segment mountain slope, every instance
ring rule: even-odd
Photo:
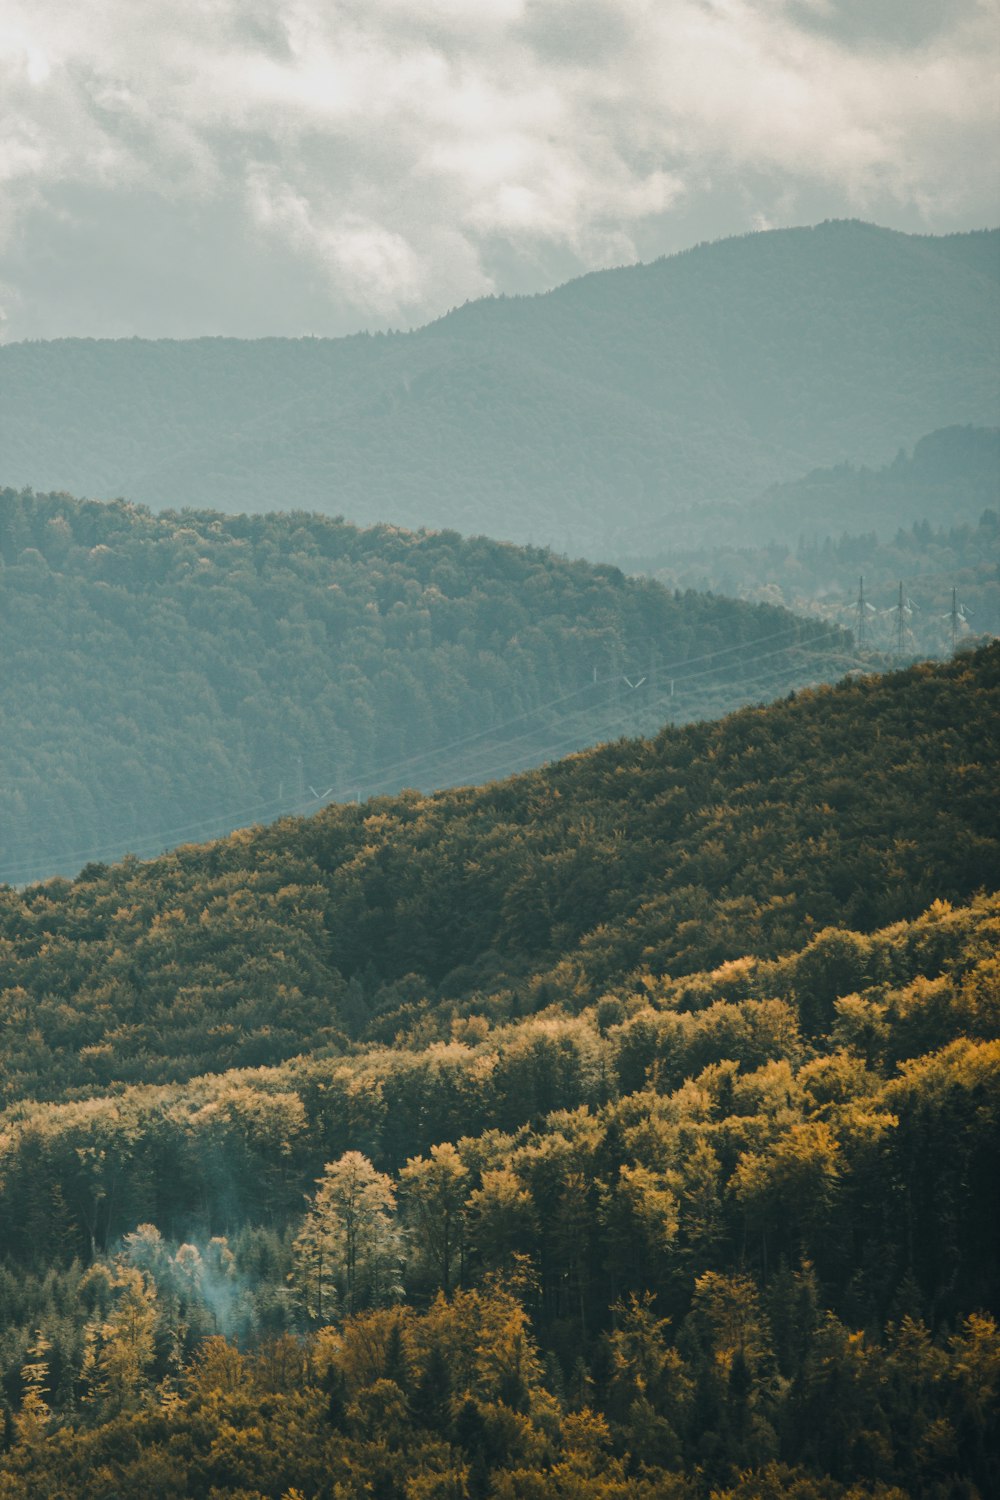
[[[0,1379],[13,1413],[0,1463],[0,1495],[81,1497],[324,1495],[333,1474],[344,1496],[433,1494],[493,1496],[577,1500],[761,1500],[762,1496],[858,1500],[994,1493],[998,1476],[995,1185],[1000,1162],[999,899],[946,905],[871,935],[832,929],[777,963],[751,962],[606,997],[579,1016],[549,1014],[491,1028],[482,1014],[455,1025],[448,1043],[362,1052],[61,1104],[19,1105],[0,1116]]]
[[[916,914],[938,898],[954,900],[1000,886],[1000,805],[995,795],[1000,734],[1000,645],[950,663],[853,681],[712,723],[665,730],[657,738],[609,745],[507,781],[423,797],[414,792],[239,833],[219,843],[183,846],[157,861],[85,868],[78,880],[0,893],[5,1019],[2,1072],[8,1099],[146,1080],[165,1081],[232,1066],[270,1062],[318,1047],[346,1045],[346,1034],[391,1038],[443,1004],[517,1015],[555,1002],[578,1007],[641,971],[679,975],[753,954],[773,958],[831,924],[867,929]]]
[[[999,1480],[1000,1273],[995,1240],[995,1187],[1000,1166],[1000,829],[996,802],[1000,645],[950,663],[854,681],[725,720],[605,748],[494,786],[342,809],[18,892],[0,889],[0,1077],[7,1092],[0,1118],[0,1497],[211,1500],[330,1495],[391,1500],[901,1500],[994,1494]]]
[[[653,576],[670,588],[699,590],[780,604],[795,611],[858,627],[859,575],[871,613],[866,608],[866,643],[891,651],[900,649],[899,586],[904,586],[902,650],[941,656],[967,635],[1000,635],[1000,429],[948,428],[923,437],[910,455],[902,451],[892,463],[876,470],[844,464],[771,488],[748,505],[686,511],[674,528],[671,546],[658,554],[650,548],[620,562],[629,571]]]
[[[0,437],[7,481],[127,497],[155,505],[208,504],[228,509],[304,506],[367,521],[454,527],[613,556],[669,540],[669,515],[684,504],[749,500],[769,484],[841,460],[880,464],[936,426],[994,422],[1000,393],[996,360],[1000,314],[996,232],[941,238],[909,236],[853,222],[766,233],[705,246],[653,264],[597,273],[538,297],[476,302],[413,334],[330,340],[61,342],[0,347]]]
[[[152,514],[140,508],[0,491],[0,621],[5,649],[0,671],[0,878],[18,882],[78,870],[87,860],[158,851],[181,838],[208,837],[247,822],[319,805],[325,799],[486,779],[625,732],[656,729],[667,718],[696,718],[840,673],[854,661],[844,632],[799,622],[784,611],[665,591],[660,586],[542,552],[447,534],[414,534],[383,526],[369,531],[310,515],[227,518],[211,513]]]
[[[744,504],[725,503],[686,507],[673,518],[664,553],[674,554],[679,550],[711,550],[720,546],[735,547],[822,542],[827,537],[839,538],[846,533],[873,535],[884,542],[898,528],[925,522],[932,525],[978,521],[983,511],[1000,505],[1000,428],[964,425],[936,430],[921,437],[910,453],[901,448],[892,461],[876,468],[844,461],[769,487]],[[616,557],[620,564],[639,571],[651,559],[648,545],[639,553]]]

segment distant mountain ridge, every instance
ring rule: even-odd
[[[768,486],[841,461],[879,466],[937,427],[994,423],[1000,404],[1000,230],[943,237],[911,236],[851,221],[769,232],[705,245],[654,263],[590,274],[542,296],[473,302],[414,333],[327,340],[64,341],[0,346],[0,442],[5,482],[131,498],[155,506],[208,505],[228,510],[309,508],[353,519],[448,527],[609,557],[668,543],[672,516],[686,506],[750,501]]]
[[[662,545],[657,548],[654,537],[633,553],[617,552],[614,562],[631,572],[651,571],[683,552],[819,543],[853,534],[874,535],[883,541],[919,522],[934,526],[977,523],[985,512],[1000,505],[1000,426],[951,425],[923,435],[909,452],[902,446],[891,461],[877,467],[847,461],[819,468],[767,487],[748,501],[691,505],[677,510],[659,534]]]
[[[953,426],[924,435],[915,445],[912,454],[901,451],[891,464],[875,469],[844,464],[828,469],[816,470],[795,481],[773,486],[748,507],[741,527],[745,536],[766,532],[768,538],[820,540],[846,532],[873,530],[884,539],[900,528],[924,521],[934,524],[978,520],[983,510],[1000,503],[1000,427]]]

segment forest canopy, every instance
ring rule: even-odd
[[[234,1066],[272,1063],[304,1051],[392,1037],[433,1022],[439,1006],[513,1017],[557,1003],[574,1010],[639,972],[679,975],[752,956],[773,959],[829,926],[866,930],[916,916],[936,899],[959,901],[1000,887],[1000,801],[996,798],[1000,711],[1000,645],[882,677],[858,677],[715,722],[666,729],[653,739],[622,740],[505,781],[423,796],[413,791],[241,831],[214,843],[183,845],[154,861],[88,865],[77,878],[0,891],[4,1026],[0,1038],[5,1098],[47,1097],[124,1082],[168,1082]]]
[[[1000,1276],[993,1223],[1000,1152],[999,645],[949,661],[797,694],[774,705],[603,747],[486,787],[381,798],[82,873],[0,893],[0,1411],[0,1498],[27,1500],[695,1500],[985,1500],[1000,1484]]]
[[[940,901],[919,917],[867,935],[833,928],[779,961],[743,963],[611,991],[576,1016],[556,1011],[494,1025],[486,1015],[463,1017],[446,1043],[378,1048],[66,1104],[21,1104],[0,1117],[0,1389],[9,1409],[0,1496],[194,1500],[434,1496],[715,1500],[933,1500],[990,1495],[997,1483],[998,1269],[992,1234],[993,1192],[1000,1163],[999,910],[996,896],[959,908]]]

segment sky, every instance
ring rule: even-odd
[[[998,223],[1000,0],[86,0],[5,0],[0,15],[0,341],[68,336],[329,335],[422,324],[472,297],[544,290],[586,270],[644,260],[731,233],[852,216],[910,231],[944,233]]]

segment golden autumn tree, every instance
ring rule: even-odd
[[[332,1313],[337,1302],[348,1317],[364,1305],[378,1305],[396,1300],[401,1293],[402,1240],[395,1216],[396,1196],[389,1177],[376,1171],[370,1161],[358,1151],[348,1151],[336,1162],[327,1164],[295,1245],[297,1272],[308,1314],[320,1321]]]

